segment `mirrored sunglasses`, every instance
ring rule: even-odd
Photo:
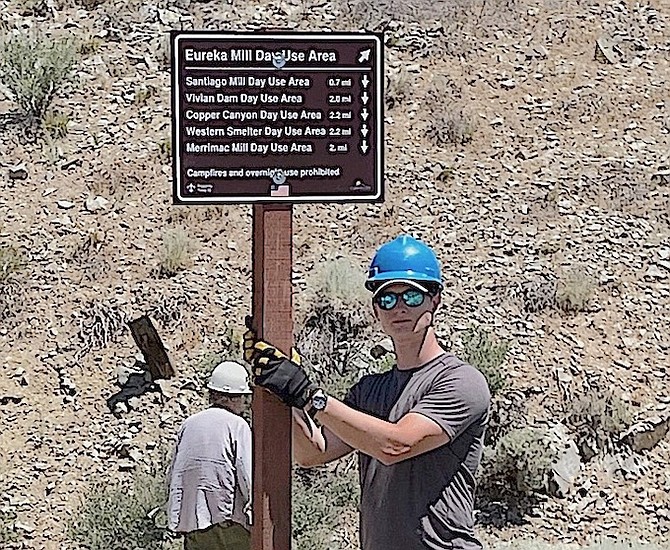
[[[409,307],[417,307],[423,304],[426,294],[416,289],[411,288],[399,293],[387,291],[382,292],[373,299],[380,309],[387,311],[393,309],[398,303],[400,298]]]

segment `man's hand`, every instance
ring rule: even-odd
[[[298,408],[303,408],[308,403],[313,392],[318,388],[311,382],[302,368],[291,360],[277,357],[278,350],[270,347],[253,356],[253,367],[255,376],[254,383],[268,389],[287,405]]]
[[[311,382],[304,371],[300,366],[300,357],[293,348],[291,360],[279,350],[265,342],[256,340],[255,335],[250,328],[244,335],[244,359],[252,365],[255,384],[264,387],[276,395],[286,404],[293,407],[302,408],[308,403],[312,393],[318,388]]]
[[[275,348],[270,344],[261,340],[258,340],[255,333],[251,327],[251,316],[247,316],[245,320],[247,330],[243,336],[243,355],[246,362],[251,365],[254,365],[254,358],[260,353],[265,353],[272,349],[272,355],[278,359],[289,359],[286,355],[279,350]],[[301,358],[296,349],[292,347],[290,360],[297,365],[301,365]]]

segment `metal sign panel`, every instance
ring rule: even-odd
[[[383,200],[383,35],[358,33],[218,33],[172,31],[173,166],[174,174],[173,200],[176,204],[264,202],[370,202]]]

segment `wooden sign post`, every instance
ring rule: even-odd
[[[253,463],[254,467],[254,522],[252,532],[252,550],[289,550],[291,546],[291,410],[273,396],[260,388],[254,388],[252,405],[254,445]],[[253,233],[252,254],[253,276],[253,328],[258,337],[274,344],[288,355],[293,344],[292,300],[292,205],[253,205]]]
[[[383,194],[383,35],[370,33],[298,33],[281,31],[229,33],[198,31],[172,31],[173,170],[173,203],[186,205],[253,203],[253,328],[257,336],[289,355],[293,342],[292,295],[292,203],[357,202],[382,202]],[[268,392],[255,388],[253,397],[254,487],[252,550],[291,550],[291,411]]]

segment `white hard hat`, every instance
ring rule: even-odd
[[[251,394],[252,392],[248,383],[248,373],[244,366],[238,363],[231,361],[224,361],[216,366],[207,385],[208,389],[230,394]]]

